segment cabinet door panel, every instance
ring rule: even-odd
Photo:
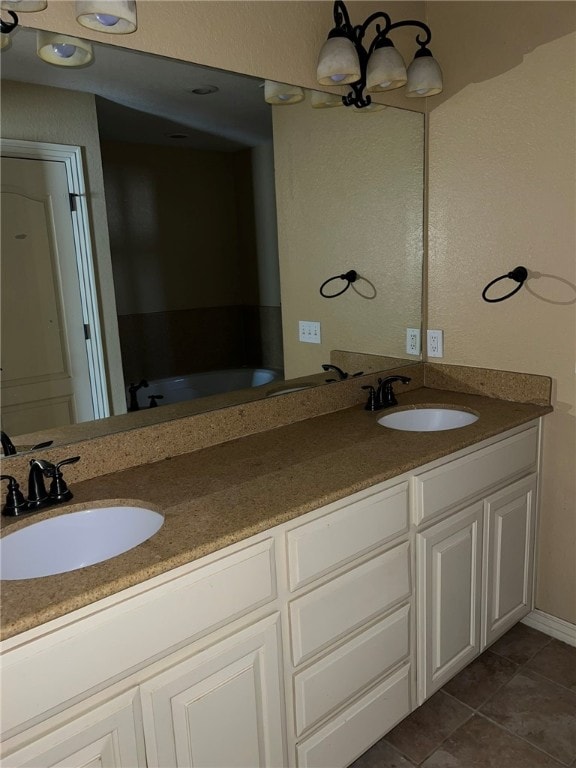
[[[49,729],[45,736],[33,737],[30,744],[15,751],[10,752],[10,742],[6,743],[1,762],[7,768],[82,768],[134,768],[145,765],[143,735],[137,700],[137,693],[135,689],[102,704],[96,705],[83,715],[76,715],[77,706],[53,718],[54,723],[65,721],[63,725],[50,727],[50,721],[41,725],[44,730]],[[25,731],[16,738],[21,744],[27,735]],[[82,707],[87,708],[87,701]]]
[[[419,699],[421,703],[475,657],[480,649],[482,520],[483,504],[479,502],[446,520],[417,535],[417,552],[420,588],[418,602],[418,611],[421,630],[418,635],[419,681]]]
[[[483,628],[483,646],[490,644],[531,610],[532,598],[534,523],[536,477],[532,476],[489,497],[485,502],[486,547],[485,560],[485,602]]]
[[[141,689],[149,766],[177,766],[181,768],[264,768],[284,765],[283,733],[281,715],[278,643],[278,619],[275,615],[189,658],[144,683]]]

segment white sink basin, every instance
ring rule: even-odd
[[[478,419],[477,415],[468,411],[440,407],[436,408],[426,407],[393,412],[378,419],[378,424],[393,429],[408,431],[439,431],[460,428],[473,423]]]
[[[163,524],[164,518],[161,514],[145,508],[130,506],[112,506],[90,509],[62,515],[32,524],[0,539],[0,579],[10,580],[35,578],[67,572],[110,559],[131,549],[153,536]]]

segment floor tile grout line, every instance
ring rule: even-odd
[[[479,712],[481,707],[485,705],[505,687],[520,671],[522,667],[514,662],[510,662],[515,664],[516,668],[507,680],[501,684],[485,699],[476,707],[461,699],[457,696],[443,689],[441,689],[446,695],[450,696],[460,703],[465,705],[475,712]]]
[[[562,683],[558,681],[548,677],[544,674],[540,672],[529,667],[526,667],[525,672],[529,672],[535,675],[545,681],[551,683],[560,687],[564,690],[576,695],[576,690],[567,686]]]
[[[481,712],[477,712],[478,716],[483,718],[499,728],[499,729],[529,745],[529,746],[557,762],[560,767],[567,768],[571,768],[572,764],[571,762],[566,763],[561,759],[535,744],[519,734],[516,733],[487,715]],[[568,759],[573,760],[573,755]]]

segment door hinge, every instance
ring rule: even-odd
[[[84,324],[84,330],[85,340],[90,340],[91,338],[90,325],[88,324]]]
[[[69,193],[69,200],[70,208],[71,212],[76,212],[77,208],[76,197],[77,199],[78,195],[74,193]]]

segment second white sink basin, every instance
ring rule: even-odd
[[[143,507],[127,506],[110,506],[69,513],[31,524],[0,539],[0,578],[5,580],[30,579],[67,572],[110,559],[131,549],[153,536],[163,524],[165,518],[159,513]]]
[[[425,407],[393,412],[378,419],[378,424],[393,429],[408,431],[440,431],[464,427],[477,421],[478,416],[472,412],[450,408],[436,407]]]

